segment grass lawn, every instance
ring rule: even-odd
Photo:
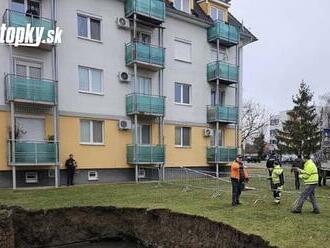
[[[253,233],[261,236],[272,244],[281,247],[330,247],[330,187],[317,188],[318,203],[321,209],[321,215],[311,214],[311,204],[307,201],[302,215],[295,215],[290,212],[291,205],[297,197],[296,193],[291,192],[293,180],[286,180],[288,193],[283,193],[282,201],[279,206],[273,205],[271,193],[268,189],[266,179],[252,178],[250,185],[258,190],[243,192],[241,199],[244,204],[236,208],[231,207],[230,185],[222,181],[223,194],[215,195],[214,191],[206,189],[190,188],[184,191],[182,186],[165,184],[150,183],[77,186],[69,188],[28,190],[0,190],[0,204],[20,206],[34,209],[79,206],[104,206],[158,208],[168,208],[174,211],[203,216],[232,225],[246,233]],[[196,180],[198,187],[202,184]],[[203,185],[212,184],[212,182],[207,182]],[[257,199],[263,200],[254,204]]]

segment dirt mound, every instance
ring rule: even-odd
[[[209,247],[240,248],[257,247],[262,248],[271,247],[268,242],[264,241],[261,237],[254,235],[248,235],[241,232],[228,225],[212,221],[206,218],[177,213],[162,209],[149,210],[145,209],[122,208],[108,207],[76,207],[72,208],[68,208],[45,210],[31,211],[20,208],[2,208],[0,215],[5,217],[0,218],[0,233],[2,232],[1,228],[5,222],[4,230],[11,230],[12,233],[8,236],[12,240],[8,242],[9,246],[2,245],[0,240],[0,247],[11,248],[10,244],[14,242],[16,248],[27,247],[51,247],[90,240],[121,238],[133,240],[145,247],[168,247],[172,248],[179,247],[195,248],[200,247]]]

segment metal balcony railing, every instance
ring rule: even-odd
[[[217,122],[229,123],[236,124],[238,120],[238,108],[234,106],[223,106],[217,105],[215,106],[207,106],[207,119],[208,123]]]
[[[209,63],[207,66],[207,79],[209,82],[214,81],[218,79],[224,83],[229,84],[233,84],[238,83],[239,79],[239,67],[235,65],[227,63],[220,61],[214,61],[216,62]]]
[[[58,143],[51,141],[38,141],[8,140],[8,152],[9,152],[8,156],[9,164],[12,165],[54,165],[58,163]],[[14,153],[12,150],[12,142],[14,142]]]
[[[240,28],[236,26],[228,24],[220,20],[217,20],[212,27],[208,28],[208,33],[207,31],[208,37],[208,41],[210,42],[214,42],[218,39],[220,44],[228,47],[233,46],[238,44],[240,40]]]
[[[53,80],[34,78],[27,77],[23,77],[11,74],[7,74],[5,77],[6,99],[8,101],[15,101],[37,103],[42,104],[53,105],[57,104],[57,83]]]
[[[162,22],[165,20],[165,10],[166,12],[165,2],[162,0],[126,0],[125,7],[125,14],[127,18],[131,17],[134,13],[142,16]]]
[[[132,42],[127,44],[125,49],[126,53],[126,65],[129,65],[135,62],[151,66],[162,68],[164,67],[165,57],[165,50],[164,48],[145,43],[139,42]]]
[[[208,163],[229,163],[235,160],[238,152],[238,149],[236,148],[224,147],[216,146],[212,146],[214,147],[208,147],[207,150],[207,159]]]
[[[127,115],[141,114],[146,115],[160,116],[164,116],[165,112],[165,97],[161,96],[148,95],[144,94],[134,93],[126,96],[126,109]]]
[[[165,146],[163,145],[142,145],[138,144],[136,145],[127,145],[127,163],[130,164],[160,164],[165,162]]]

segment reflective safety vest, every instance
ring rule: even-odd
[[[280,179],[281,175],[283,178],[283,168],[279,165],[275,165],[274,169],[272,171],[272,180],[273,184],[284,184],[283,179],[282,182],[281,181],[281,177]]]
[[[243,178],[241,178],[241,174],[242,172],[244,176],[243,180],[244,179],[248,178],[248,174],[247,171],[242,164],[240,164],[236,161],[234,161],[231,166],[231,177],[232,179],[236,179],[239,180]]]
[[[304,165],[304,169],[300,171],[300,173],[299,177],[303,179],[304,183],[308,185],[313,184],[317,184],[318,182],[319,177],[317,168],[313,161],[310,159],[311,160],[307,160]]]

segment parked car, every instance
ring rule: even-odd
[[[249,155],[245,155],[243,159],[245,161],[248,163],[259,163],[261,162],[260,158],[256,155],[252,155],[253,154]]]

